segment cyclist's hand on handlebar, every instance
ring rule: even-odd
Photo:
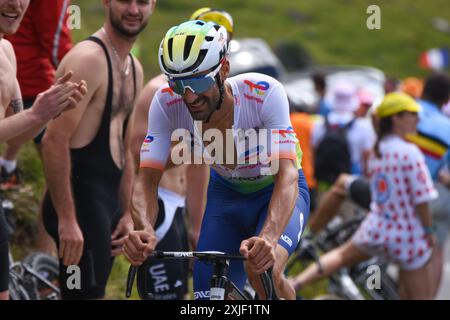
[[[128,236],[124,243],[123,251],[125,256],[133,266],[140,266],[146,259],[154,250],[156,245],[157,240],[153,232],[141,230],[142,231],[132,231]]]
[[[260,237],[255,237],[250,238],[245,240],[241,242],[240,251],[241,255],[245,257],[250,268],[256,272],[257,274],[261,274],[268,269],[274,265],[275,259],[275,247],[272,243],[265,239]]]

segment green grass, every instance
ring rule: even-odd
[[[157,52],[160,41],[169,27],[188,19],[195,10],[203,6],[223,8],[233,15],[235,23],[235,38],[260,37],[265,39],[273,48],[283,42],[297,43],[309,52],[316,64],[347,64],[370,65],[381,69],[389,75],[401,78],[412,75],[424,77],[427,72],[419,68],[417,62],[420,53],[432,47],[443,46],[449,43],[450,35],[436,31],[431,25],[431,18],[440,17],[450,20],[450,7],[447,0],[325,0],[303,1],[281,0],[276,1],[262,0],[192,1],[170,0],[160,0],[148,26],[137,41],[145,74],[147,80],[160,72],[157,63]],[[21,151],[19,160],[26,182],[32,186],[33,193],[21,193],[14,197],[19,211],[19,228],[14,240],[15,253],[20,256],[32,249],[36,236],[35,220],[40,198],[44,187],[44,180],[40,162],[30,141]],[[75,42],[82,40],[100,28],[104,20],[102,1],[72,0],[72,4],[81,6],[81,29],[71,31]],[[114,267],[108,287],[108,298],[119,299],[124,297],[124,283],[128,265],[123,258],[118,258]],[[381,7],[382,30],[367,30],[366,25],[366,8],[374,3]],[[322,282],[301,293],[307,298],[312,297],[326,288],[326,282]]]
[[[450,21],[450,7],[447,0],[382,0],[325,0],[303,1],[281,0],[277,1],[259,0],[195,1],[164,0],[158,1],[156,10],[150,19],[149,25],[137,41],[141,52],[141,60],[144,65],[146,80],[159,72],[156,56],[159,43],[169,27],[188,19],[194,10],[203,6],[223,8],[232,14],[235,24],[235,37],[262,37],[273,47],[282,42],[294,42],[306,48],[310,53],[317,64],[352,64],[369,65],[382,69],[388,74],[403,78],[410,75],[425,76],[427,72],[418,68],[417,61],[420,53],[432,47],[448,45],[450,35],[439,32],[432,27],[431,22],[432,17],[441,17]],[[73,36],[76,41],[81,40],[96,30],[102,25],[104,17],[101,1],[73,0],[72,3],[80,6],[82,18],[81,30],[73,30]],[[381,7],[381,30],[367,30],[366,21],[369,16],[366,12],[367,7],[373,3]]]

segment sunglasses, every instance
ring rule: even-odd
[[[193,93],[198,94],[204,93],[212,87],[215,83],[215,77],[220,70],[222,63],[220,63],[214,70],[207,74],[198,77],[176,78],[168,79],[168,83],[170,88],[177,94],[182,95],[185,93],[186,89],[190,89]]]

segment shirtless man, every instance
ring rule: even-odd
[[[156,0],[147,1],[137,0],[124,1],[114,0],[103,0],[106,13],[106,20],[102,28],[85,41],[79,43],[65,56],[56,73],[61,74],[69,69],[74,71],[74,79],[85,78],[90,92],[77,109],[63,115],[48,127],[42,143],[43,160],[49,192],[45,198],[43,208],[44,226],[57,243],[61,261],[60,282],[63,299],[104,299],[106,285],[112,265],[113,257],[120,254],[124,238],[133,227],[132,219],[128,213],[119,207],[130,197],[125,194],[131,192],[126,173],[122,176],[125,161],[124,146],[127,120],[143,83],[143,70],[139,62],[129,53],[138,35],[145,27],[156,5]],[[71,290],[67,286],[67,268],[71,265],[79,265],[81,272],[81,287]]]
[[[29,0],[12,1],[0,0],[0,142],[13,141],[24,141],[37,135],[52,118],[56,117],[65,110],[74,108],[83,97],[86,92],[86,85],[81,79],[79,83],[68,82],[73,73],[68,72],[58,79],[54,86],[37,96],[36,101],[30,109],[23,111],[22,97],[16,76],[17,68],[15,55],[11,43],[2,38],[5,36],[16,32],[29,4]],[[6,230],[6,221],[0,207],[0,300],[8,298],[8,285],[9,271],[8,246]]]

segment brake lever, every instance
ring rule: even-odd
[[[130,265],[130,266],[127,278],[126,291],[126,298],[129,298],[131,295],[135,277],[138,269],[139,268],[132,265]]]
[[[273,267],[270,267],[265,273],[261,274],[261,279],[265,292],[267,296],[266,299],[269,300],[278,300],[278,298],[275,291],[272,274],[273,274]]]

